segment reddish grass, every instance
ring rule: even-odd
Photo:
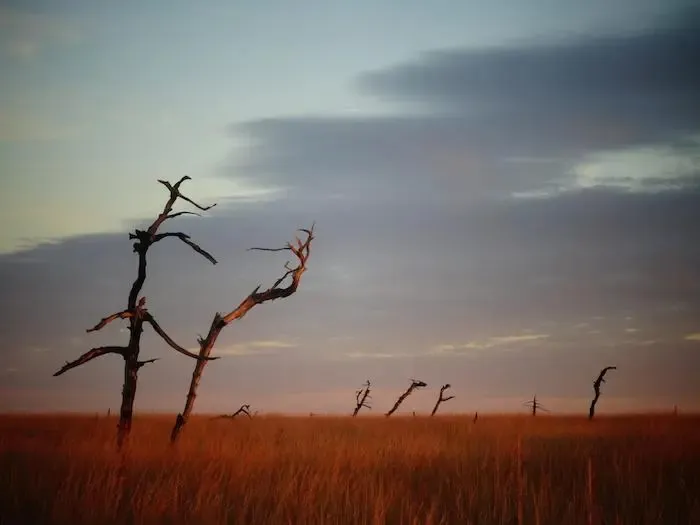
[[[700,524],[700,417],[645,416],[586,419],[574,417],[480,417],[475,425],[468,416],[372,418],[274,417],[229,420],[191,419],[176,449],[167,442],[173,417],[145,416],[135,418],[131,443],[123,456],[114,449],[116,418],[76,416],[0,416],[0,523],[112,524],[117,523],[267,524],[288,523],[313,524],[554,524]]]

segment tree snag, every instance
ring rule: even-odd
[[[602,383],[606,382],[604,378],[605,374],[610,370],[617,370],[616,366],[609,366],[602,369],[597,379],[593,383],[594,393],[594,397],[591,402],[589,410],[589,420],[593,419],[595,412],[595,407],[598,401],[601,394],[600,388]]]
[[[173,341],[161,327],[145,306],[147,298],[143,297],[137,300],[146,279],[147,255],[148,249],[157,242],[165,238],[172,237],[178,238],[215,265],[216,261],[214,257],[190,240],[189,236],[180,232],[157,233],[161,225],[167,220],[186,214],[199,215],[188,211],[172,212],[173,207],[178,198],[192,204],[200,210],[205,211],[216,205],[203,207],[183,195],[180,191],[181,183],[192,179],[188,176],[184,176],[174,185],[167,181],[157,180],[167,188],[170,194],[162,212],[146,230],[135,229],[133,233],[129,233],[129,239],[137,241],[133,245],[133,250],[138,256],[138,271],[129,293],[126,309],[110,315],[102,319],[93,327],[86,330],[88,333],[99,330],[116,319],[129,320],[129,340],[126,346],[106,346],[93,348],[72,362],[68,362],[53,375],[58,376],[95,358],[109,354],[118,354],[124,358],[124,380],[117,437],[118,448],[123,446],[130,433],[133,413],[133,408],[137,387],[139,369],[146,364],[154,362],[154,359],[139,361],[140,345],[144,323],[150,324],[154,330],[173,350],[202,362],[211,359],[217,359],[191,353]]]
[[[451,384],[446,384],[441,387],[438,399],[431,413],[431,416],[434,416],[437,411],[440,404],[444,402],[448,401],[454,398],[456,396],[452,395],[447,397],[443,397],[443,392],[451,387]]]
[[[419,380],[411,379],[411,384],[407,390],[399,397],[394,405],[385,415],[387,417],[391,416],[399,407],[404,400],[416,389],[423,388],[428,385],[424,382]]]
[[[532,400],[524,402],[523,405],[531,408],[531,413],[533,417],[536,416],[538,410],[548,412],[550,411],[543,406],[537,399],[536,394]]]
[[[361,389],[356,391],[356,406],[353,412],[352,417],[356,417],[362,407],[364,407],[371,410],[371,406],[369,403],[371,399],[370,392],[370,382],[368,379]]]
[[[252,416],[250,412],[250,404],[243,404],[237,411],[232,414],[228,415],[224,414],[217,417],[217,419],[222,419],[226,418],[228,419],[232,419],[236,417],[240,414],[246,415],[250,419],[252,419]]]
[[[215,314],[206,337],[198,339],[200,349],[198,354],[200,358],[195,365],[184,409],[177,417],[171,433],[171,444],[176,442],[193,409],[197,390],[204,368],[219,335],[223,328],[232,322],[241,319],[255,306],[266,302],[288,297],[295,293],[303,275],[307,268],[307,262],[311,252],[311,245],[314,238],[314,225],[309,229],[301,229],[297,230],[306,234],[306,238],[303,242],[297,236],[294,243],[288,243],[282,248],[249,248],[248,251],[267,251],[271,252],[288,251],[292,252],[298,261],[296,267],[291,267],[289,261],[285,263],[284,267],[286,271],[270,288],[260,292],[260,285],[233,310],[227,314],[222,316],[219,312]],[[291,280],[287,286],[279,287],[289,276]]]

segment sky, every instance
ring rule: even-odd
[[[373,385],[373,413],[385,412],[413,377],[429,384],[406,400],[402,412],[431,410],[442,384],[450,382],[455,398],[442,408],[453,412],[526,411],[521,403],[535,395],[551,411],[585,413],[599,369],[614,364],[597,411],[700,410],[700,31],[700,10],[682,0],[500,1],[337,0],[169,2],[167,10],[158,2],[0,1],[0,411],[114,411],[119,407],[123,369],[120,356],[105,356],[54,378],[53,372],[92,347],[126,343],[125,324],[113,323],[98,333],[84,332],[101,318],[124,308],[137,264],[127,232],[151,222],[162,209],[168,194],[156,179],[177,180],[188,174],[183,193],[213,210],[169,221],[166,230],[185,232],[220,261],[215,267],[179,241],[157,243],[150,251],[145,294],[149,310],[178,343],[195,351],[215,312],[229,312],[259,284],[270,286],[284,272],[285,253],[245,251],[252,246],[281,246],[315,221],[316,235],[308,268],[296,295],[254,308],[246,317],[224,329],[201,382],[196,411],[232,412],[244,402],[260,412],[351,413],[356,389],[369,378]],[[141,369],[136,410],[174,412],[182,409],[194,361],[170,350],[156,335],[147,331],[140,356],[160,360]]]

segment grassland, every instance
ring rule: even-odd
[[[324,418],[260,417],[254,419],[217,420],[201,417],[191,420],[176,448],[169,447],[168,437],[173,417],[145,416],[135,418],[131,444],[122,456],[114,448],[116,418],[65,416],[0,416],[0,523],[114,524],[118,523],[257,524],[297,523],[302,524],[548,524],[559,525],[596,524],[700,524],[700,417],[642,416],[598,419],[592,422],[575,417],[482,417],[474,424],[469,417]]]

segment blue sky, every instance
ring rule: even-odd
[[[201,397],[202,410],[224,410],[242,398],[264,410],[343,411],[355,387],[371,375],[387,405],[409,376],[423,373],[431,385],[450,381],[458,394],[454,408],[512,409],[536,391],[556,409],[577,411],[597,370],[613,359],[621,369],[610,385],[611,409],[690,406],[700,393],[692,384],[700,365],[698,334],[698,170],[700,155],[700,78],[693,67],[700,54],[698,12],[682,1],[554,2],[384,2],[168,2],[124,2],[110,7],[91,2],[0,2],[0,279],[3,288],[4,382],[1,409],[95,409],[118,404],[120,364],[107,357],[55,379],[53,369],[89,348],[124,336],[118,329],[87,337],[83,330],[124,303],[136,264],[125,232],[157,214],[166,196],[155,180],[193,176],[185,188],[197,201],[220,203],[206,218],[181,220],[181,226],[222,261],[212,269],[180,245],[159,249],[146,288],[150,306],[187,347],[216,311],[231,310],[256,284],[274,281],[284,261],[243,251],[250,245],[283,243],[297,226],[318,222],[317,247],[299,293],[286,301],[260,307],[225,334],[218,350],[228,356],[206,370]],[[142,373],[139,403],[142,408],[178,410],[193,363],[167,352],[155,338],[142,352],[164,358]],[[417,409],[434,401],[428,392],[415,401]],[[648,389],[652,372],[660,379]]]

